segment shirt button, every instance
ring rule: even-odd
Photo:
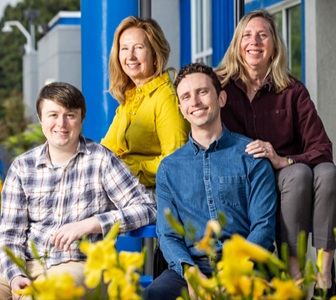
[[[281,112],[278,110],[279,109],[275,110],[275,114],[279,114]]]
[[[140,100],[140,97],[135,98],[138,100]]]
[[[138,88],[138,91],[141,92],[141,88]]]
[[[132,115],[135,115],[137,113],[133,112],[132,111]]]

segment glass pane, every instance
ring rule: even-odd
[[[279,31],[282,33],[283,29],[282,14],[281,10],[280,12],[278,12],[273,15],[277,23]],[[282,38],[285,39],[285,37]]]
[[[301,23],[301,9],[300,4],[289,9],[288,10],[288,26],[289,44],[288,42],[289,60],[290,63],[289,67],[292,71],[293,75],[299,79],[301,79],[301,55],[302,57],[301,48],[301,30],[302,32]]]
[[[206,61],[205,64],[209,66],[212,66],[212,56],[210,55],[206,57]]]
[[[205,20],[204,21],[206,22],[206,26],[204,34],[205,42],[205,48],[208,49],[212,47],[212,22],[211,24],[212,16],[212,1],[210,0],[204,2],[204,6],[206,6],[205,10],[206,12]]]
[[[193,54],[193,61],[198,61],[207,64],[209,60],[211,63],[212,49],[212,0],[192,0],[192,8],[193,14],[192,18],[194,21],[193,23],[195,27],[193,31],[193,47],[194,45]]]
[[[196,3],[196,45],[196,52],[202,52],[203,50],[203,22],[204,22],[202,14],[203,8],[203,1],[201,0],[197,0]]]

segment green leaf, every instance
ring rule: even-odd
[[[307,249],[307,244],[306,233],[303,231],[301,231],[298,238],[298,254],[300,270],[304,270],[305,266]]]
[[[169,209],[167,207],[165,210],[165,215],[168,223],[176,233],[182,236],[185,236],[186,234],[186,232],[183,225],[177,220],[173,217]]]

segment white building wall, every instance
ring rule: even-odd
[[[47,82],[54,81],[62,81],[67,82],[75,86],[81,90],[81,29],[79,25],[57,25],[40,40],[38,44],[38,86],[40,90]]]
[[[324,124],[329,137],[333,143],[334,161],[336,161],[336,128],[335,124],[336,116],[336,95],[335,91],[336,75],[336,40],[334,32],[336,25],[336,0],[305,0],[305,9],[306,25],[305,31],[306,43],[305,47],[306,55],[306,84],[311,96],[315,103],[319,114]]]

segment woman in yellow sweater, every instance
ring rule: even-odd
[[[178,106],[178,101],[169,75],[165,68],[169,57],[170,47],[159,25],[153,20],[143,20],[136,17],[128,17],[122,21],[116,30],[109,62],[110,85],[109,90],[113,97],[120,103],[112,123],[106,135],[100,143],[115,152],[128,166],[131,170],[148,189],[155,189],[155,177],[160,161],[186,142],[189,130],[189,126],[180,113]]]

